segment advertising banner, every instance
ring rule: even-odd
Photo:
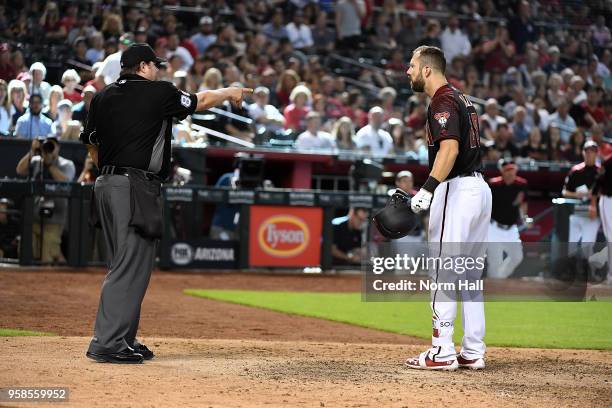
[[[297,267],[316,266],[320,265],[322,226],[323,212],[321,208],[281,206],[263,206],[255,205],[250,207],[249,242],[249,265],[269,267],[275,266],[284,267]]]
[[[238,254],[238,245],[237,241],[226,241],[202,239],[198,240],[174,241],[167,247],[170,252],[169,256],[171,268],[213,269],[233,269],[237,268]]]

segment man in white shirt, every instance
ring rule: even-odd
[[[253,94],[254,101],[248,108],[248,114],[255,122],[256,128],[259,134],[262,128],[266,130],[274,133],[282,131],[284,126],[285,121],[284,117],[275,106],[268,104],[269,98],[269,90],[265,87],[261,86],[256,88]]]
[[[502,123],[507,123],[507,120],[503,116],[499,115],[499,106],[497,100],[494,98],[489,98],[485,104],[485,113],[480,116],[481,121],[487,123],[492,132],[497,132],[497,126]]]
[[[576,124],[573,118],[569,114],[569,103],[565,100],[559,104],[557,109],[549,118],[549,125],[554,123],[558,127],[560,131],[560,137],[563,143],[568,143],[572,134],[576,129]]]
[[[315,112],[309,112],[306,117],[306,131],[305,131],[299,135],[296,141],[296,148],[301,149],[332,149],[336,147],[335,141],[330,134],[322,131],[320,131],[321,123],[321,118],[319,113]]]
[[[170,58],[171,56],[176,55],[182,60],[182,64],[180,70],[188,72],[195,61],[189,51],[184,47],[180,46],[180,40],[178,34],[175,33],[168,36],[167,54],[166,58]]]
[[[463,33],[459,27],[459,21],[457,15],[451,15],[449,18],[447,27],[441,34],[440,39],[443,51],[448,64],[451,62],[455,56],[468,56],[471,51],[471,45],[467,35]]]
[[[384,112],[382,108],[376,105],[375,107],[371,108],[368,114],[368,124],[362,128],[356,133],[355,139],[356,147],[362,150],[370,152],[373,156],[382,156],[390,154],[393,149],[393,140],[390,134],[381,128],[384,120]]]
[[[102,77],[106,85],[113,83],[119,78],[121,70],[120,59],[123,51],[129,47],[133,41],[133,35],[130,33],[126,33],[120,37],[118,47],[119,51],[106,57],[102,64],[96,73],[96,77]]]
[[[313,41],[312,34],[310,27],[304,23],[303,13],[301,10],[297,10],[294,15],[293,21],[286,26],[287,33],[290,41],[295,49],[301,50],[312,47],[314,43]]]

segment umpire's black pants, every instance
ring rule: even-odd
[[[130,180],[126,175],[101,175],[95,182],[95,198],[108,256],[109,270],[102,286],[100,301],[96,319],[94,336],[88,350],[93,353],[109,353],[120,352],[134,345],[140,317],[141,304],[148,286],[154,263],[157,241],[144,238],[136,233],[129,225],[131,217]]]

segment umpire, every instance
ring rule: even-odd
[[[147,347],[136,340],[142,301],[148,286],[154,263],[157,240],[161,237],[162,225],[161,185],[170,172],[172,118],[182,119],[196,111],[208,109],[227,100],[240,105],[244,93],[251,93],[250,89],[233,87],[190,94],[179,90],[171,82],[155,81],[159,68],[166,61],[157,57],[149,44],[131,44],[121,55],[121,74],[118,80],[104,88],[92,100],[85,128],[80,137],[101,171],[94,188],[95,197],[94,201],[108,251],[109,270],[103,283],[94,334],[86,355],[95,361],[114,363],[140,363],[145,359],[151,359],[154,355]]]

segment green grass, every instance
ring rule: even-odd
[[[487,333],[485,340],[489,346],[592,349],[612,349],[612,302],[490,302],[485,304]],[[267,309],[290,314],[312,317],[341,322],[354,325],[429,339],[431,335],[431,311],[427,302],[361,302],[361,293],[324,293],[189,289],[184,292],[190,295]],[[459,306],[455,335],[455,342],[459,345],[462,334],[460,308]]]
[[[54,334],[50,333],[32,331],[28,330],[14,329],[0,328],[0,337],[4,337],[27,336],[54,336]]]

